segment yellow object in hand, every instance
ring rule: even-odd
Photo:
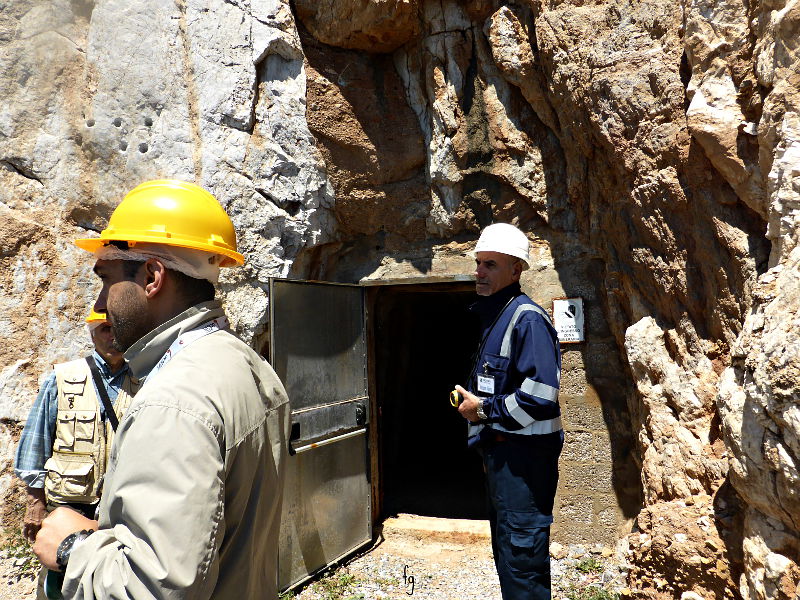
[[[456,390],[452,390],[450,394],[450,404],[457,409],[461,401],[460,393]]]

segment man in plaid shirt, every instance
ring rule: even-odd
[[[32,543],[48,510],[45,495],[45,482],[48,470],[44,467],[53,452],[58,410],[58,387],[55,369],[46,378],[30,412],[18,445],[14,465],[15,473],[27,486],[27,502],[23,525],[23,534]],[[129,378],[129,369],[121,353],[112,346],[113,341],[110,326],[104,315],[92,312],[86,321],[95,349],[92,354],[109,398],[113,404]],[[95,504],[69,503],[76,509],[93,518]],[[104,420],[105,412],[101,402],[99,408]]]

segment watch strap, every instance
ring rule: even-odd
[[[87,538],[94,530],[81,530],[80,531],[74,532],[65,537],[58,546],[56,553],[56,561],[61,570],[65,571],[72,551],[80,543]]]
[[[484,410],[484,402],[486,401],[481,400],[480,403],[477,408],[477,413],[478,417],[482,420],[486,420],[488,418]]]

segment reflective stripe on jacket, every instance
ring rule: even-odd
[[[58,395],[58,405],[52,455],[45,461],[44,468],[47,472],[44,488],[47,502],[53,504],[81,503],[92,504],[98,500],[114,431],[102,418],[100,403],[89,366],[84,358],[54,365]],[[126,375],[113,406],[119,420],[124,415],[138,386]]]
[[[487,335],[470,380],[470,390],[484,399],[484,410],[488,418],[481,423],[469,426],[470,445],[478,442],[484,427],[521,436],[543,435],[561,431],[562,427],[558,399],[561,359],[557,335],[547,312],[521,293],[506,306]],[[478,391],[477,378],[478,374],[494,376],[494,394],[490,395]]]

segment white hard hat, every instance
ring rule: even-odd
[[[497,252],[512,256],[521,259],[524,265],[523,270],[529,269],[529,241],[526,235],[519,229],[511,224],[503,223],[496,223],[488,226],[482,231],[473,254],[486,251],[491,252]]]

